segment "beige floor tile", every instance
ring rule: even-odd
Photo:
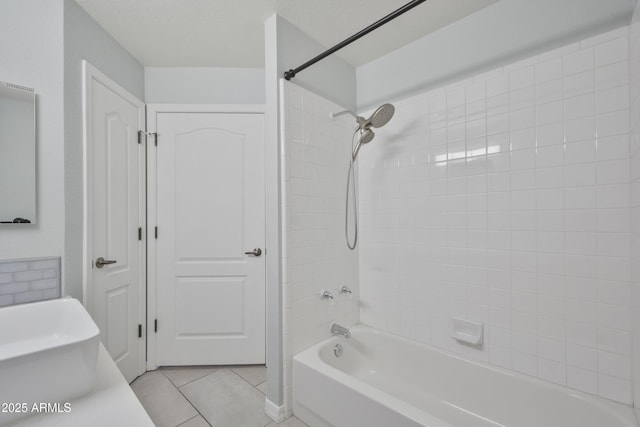
[[[194,408],[164,375],[159,371],[152,371],[145,374],[132,383],[131,387],[154,423],[158,427],[174,427],[192,418],[198,414]]]
[[[159,370],[177,387],[179,387],[204,376],[214,372],[217,368],[202,366],[188,366],[184,367],[180,366],[181,367],[163,367]]]
[[[212,426],[228,427],[261,427],[269,424],[270,420],[264,413],[264,395],[228,369],[221,369],[213,373],[181,387],[181,391],[197,409],[200,413]]]
[[[210,425],[202,416],[198,415],[198,416],[191,419],[182,424],[181,424],[177,427],[210,427]]]
[[[239,375],[253,386],[256,386],[266,381],[267,377],[267,371],[266,366],[262,365],[248,365],[244,366],[235,366],[231,368],[235,373]]]

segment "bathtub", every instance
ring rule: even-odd
[[[495,427],[499,426],[528,427],[637,427],[633,411],[630,407],[523,375],[483,364],[465,360],[437,349],[362,325],[351,327],[352,338],[333,337],[298,354],[293,359],[293,411],[296,416],[311,426],[362,427],[396,427],[407,426],[452,427]],[[337,343],[343,347],[343,354],[338,357],[333,353]]]

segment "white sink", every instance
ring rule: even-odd
[[[97,358],[99,346],[99,330],[79,300],[68,298],[53,300],[14,306],[0,309],[0,405],[14,405],[0,408],[0,426],[32,414],[33,405],[60,403],[60,410],[64,412],[64,404],[91,391],[95,383]]]

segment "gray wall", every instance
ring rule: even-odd
[[[267,231],[266,235],[267,319],[267,353],[268,377],[267,406],[284,408],[282,303],[281,256],[281,214],[280,173],[281,169],[279,97],[279,83],[284,71],[299,66],[325,49],[280,16],[274,15],[265,21],[265,164],[266,186],[266,219]],[[298,75],[293,82],[347,108],[355,108],[356,100],[355,69],[333,55]]]
[[[54,256],[64,256],[64,190],[63,67],[63,32],[62,23],[63,11],[62,0],[3,0],[0,16],[0,67],[0,80],[34,88],[36,93],[37,113],[36,123],[37,189],[37,223],[28,225],[0,225],[0,259],[27,258]]]
[[[258,68],[230,68],[208,67],[145,67],[145,88],[146,102],[150,104],[170,103],[175,104],[265,104],[265,78],[264,69]]]
[[[523,58],[629,23],[635,0],[502,0],[482,10],[367,64],[357,67],[357,98],[358,110],[367,109],[393,98],[402,97],[460,79]]]
[[[110,36],[73,0],[64,0],[64,178],[65,194],[64,198],[65,228],[64,244],[65,248],[64,269],[65,273],[63,293],[81,299],[83,291],[82,273],[83,191],[83,136],[82,113],[82,59],[86,60],[141,100],[145,99],[144,86],[144,68]]]
[[[356,76],[355,69],[335,55],[332,55],[301,72],[290,81],[348,109],[354,109],[356,105]],[[326,48],[308,36],[299,29],[281,17],[277,19],[277,58],[278,76],[282,78],[284,71],[297,67],[323,52]]]
[[[632,345],[632,367],[633,381],[632,386],[634,406],[637,418],[640,419],[640,2],[635,7],[629,38],[630,84],[629,96],[630,106],[629,126],[631,131],[629,148],[630,156],[630,179],[631,225],[631,274],[632,292],[631,305],[632,313],[631,317]]]

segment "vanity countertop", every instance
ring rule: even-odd
[[[70,408],[69,412],[38,414],[18,421],[10,426],[14,427],[46,427],[70,427],[81,426],[104,427],[122,426],[153,427],[153,423],[102,344],[100,344],[97,365],[97,376],[95,388],[88,394],[70,402]]]

